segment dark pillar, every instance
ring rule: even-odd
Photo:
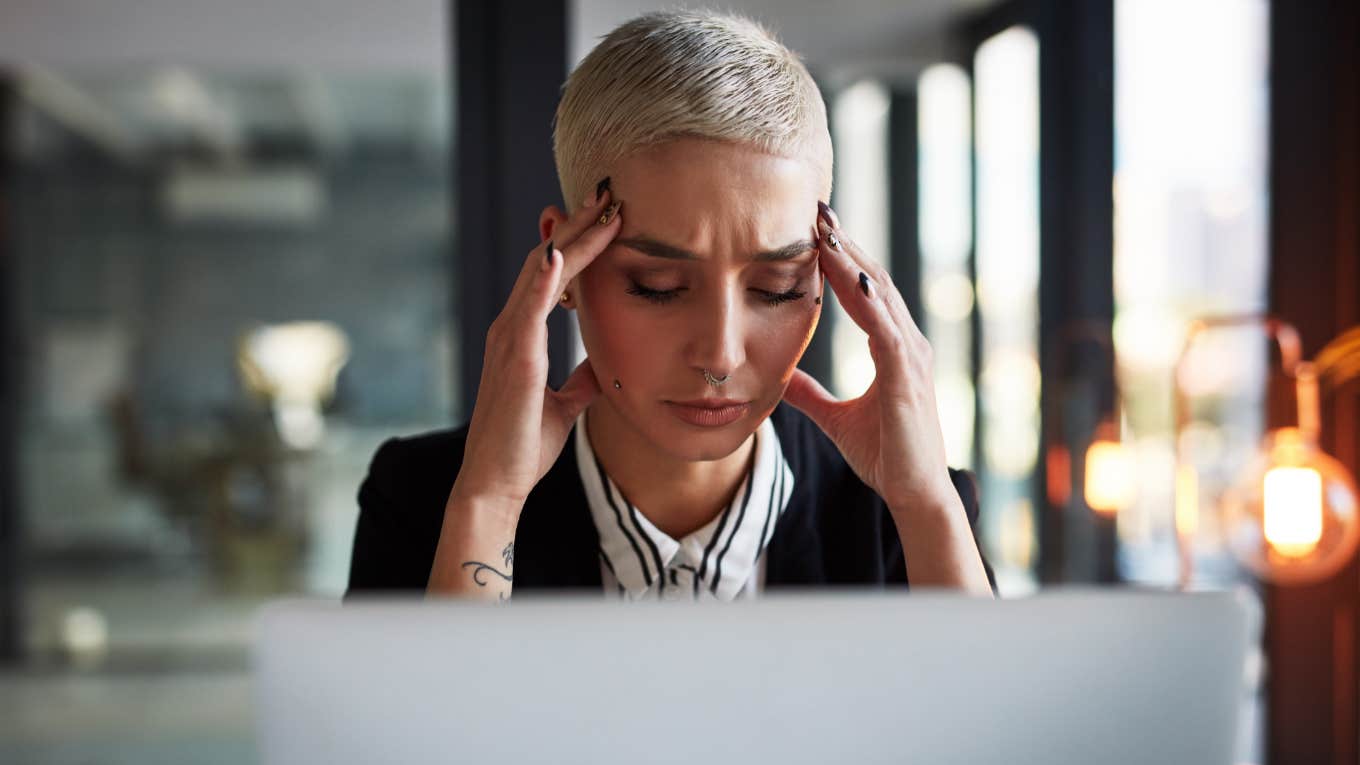
[[[1271,247],[1270,310],[1297,327],[1309,358],[1333,337],[1360,322],[1360,122],[1360,6],[1350,0],[1323,0],[1311,3],[1271,2],[1270,150]],[[1337,576],[1316,585],[1265,588],[1268,681],[1267,762],[1351,765],[1360,760],[1357,688],[1360,684],[1357,606],[1360,602],[1360,566],[1354,558]],[[1323,397],[1321,446],[1355,474],[1360,473],[1360,384],[1353,382]],[[1272,405],[1273,422],[1293,422],[1292,396]]]
[[[896,87],[892,91],[889,116],[889,140],[890,270],[894,281],[916,323],[920,326],[924,315],[921,287],[921,256],[919,242],[919,212],[918,195],[919,185],[917,120],[918,116],[917,93],[913,90]]]
[[[18,356],[12,351],[20,347],[17,331],[15,290],[17,253],[13,226],[14,192],[17,169],[14,153],[16,149],[17,91],[9,75],[0,71],[0,348],[6,349],[0,356],[0,664],[18,663],[22,653],[22,579],[21,510],[19,506],[17,444],[19,379]]]
[[[1038,5],[1036,21],[1040,47],[1040,360],[1045,389],[1061,385],[1063,375],[1094,392],[1088,423],[1082,429],[1089,437],[1097,420],[1112,413],[1114,376],[1111,354],[1095,343],[1064,347],[1073,327],[1083,326],[1108,335],[1113,319],[1114,21],[1113,0],[1049,0]],[[1041,444],[1034,488],[1035,507],[1043,509],[1039,516],[1040,578],[1042,582],[1085,581],[1110,582],[1117,580],[1114,521],[1092,513],[1076,496],[1077,513],[1050,506],[1046,494],[1045,444]],[[1044,406],[1042,433],[1060,432],[1052,420],[1061,415],[1063,407]],[[1068,558],[1079,549],[1088,555],[1075,567]],[[1079,470],[1083,451],[1072,451],[1073,470]],[[1053,367],[1057,359],[1063,359],[1062,370]]]
[[[539,243],[536,225],[543,206],[562,203],[552,153],[552,121],[567,72],[567,2],[560,0],[481,2],[454,2],[453,6],[456,89],[455,193],[453,230],[456,252],[454,272],[460,338],[461,420],[470,418],[478,390],[488,328],[502,308],[528,252]],[[570,372],[571,342],[568,318],[563,311],[554,311],[549,319],[550,385],[559,386]]]

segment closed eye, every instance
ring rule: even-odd
[[[626,292],[657,304],[666,304],[680,296],[687,288],[682,287],[666,290],[654,290],[634,281]],[[806,296],[806,291],[795,289],[782,292],[774,292],[753,288],[750,291],[755,293],[761,297],[762,301],[769,305],[774,306],[797,300]]]
[[[633,282],[631,287],[626,291],[630,294],[637,295],[645,299],[655,303],[662,304],[669,302],[678,296],[685,288],[678,288],[667,290],[654,290],[647,287],[636,282]]]
[[[766,302],[771,305],[776,305],[800,299],[806,295],[805,291],[793,289],[784,292],[774,293],[762,290],[753,290],[763,296]]]

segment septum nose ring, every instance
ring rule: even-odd
[[[703,370],[703,374],[706,380],[710,385],[717,386],[723,384],[730,378],[730,374],[722,376],[721,378],[714,377],[707,369]]]

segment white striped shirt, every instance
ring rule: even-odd
[[[584,411],[576,421],[574,442],[577,465],[599,539],[604,591],[629,600],[719,599],[725,601],[756,596],[764,585],[764,550],[791,495],[794,480],[772,423],[768,418],[757,428],[753,469],[746,476],[731,504],[703,527],[677,540],[655,527],[621,492],[596,460],[587,435]]]

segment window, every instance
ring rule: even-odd
[[[1265,307],[1267,268],[1268,7],[1265,0],[1233,0],[1211,4],[1187,4],[1158,0],[1120,0],[1116,5],[1115,341],[1125,408],[1138,457],[1138,498],[1118,519],[1122,576],[1130,580],[1163,585],[1175,583],[1178,571],[1175,531],[1175,455],[1172,374],[1188,322],[1199,315],[1258,312]],[[1218,332],[1204,337],[1189,358],[1193,422],[1182,437],[1187,456],[1199,468],[1198,507],[1209,507],[1260,443],[1267,347],[1258,332]],[[1197,568],[1206,584],[1225,584],[1237,575],[1221,549],[1212,513],[1180,521],[1196,525]]]
[[[378,444],[390,435],[447,426],[454,417],[446,75],[438,62],[434,70],[348,72],[230,71],[199,67],[97,71],[17,69],[23,102],[14,226],[19,315],[28,348],[16,367],[24,382],[22,431],[18,437],[26,531],[28,646],[33,655],[226,652],[245,656],[251,602],[279,592],[337,596],[346,586],[359,483]],[[430,45],[443,47],[436,28]]]
[[[966,71],[953,64],[937,64],[926,69],[918,80],[918,108],[919,240],[924,313],[919,322],[933,350],[936,396],[949,465],[959,468],[973,468],[976,389],[972,377],[974,293],[969,259],[972,247],[971,89]]]
[[[838,93],[834,100],[831,115],[836,156],[834,190],[836,211],[844,229],[851,232],[855,241],[869,257],[876,258],[886,266],[889,255],[889,217],[888,138],[890,98],[886,87],[874,81],[861,81]],[[830,388],[832,393],[844,400],[859,396],[868,388],[875,376],[875,370],[864,332],[845,312],[839,301],[833,300],[833,377]]]
[[[975,55],[975,143],[977,198],[976,287],[980,334],[980,365],[978,385],[983,534],[1003,595],[1033,589],[1036,541],[1033,479],[1039,442],[1041,385],[1038,358],[1039,215],[1039,108],[1038,39],[1029,29],[1014,26],[981,43]]]

